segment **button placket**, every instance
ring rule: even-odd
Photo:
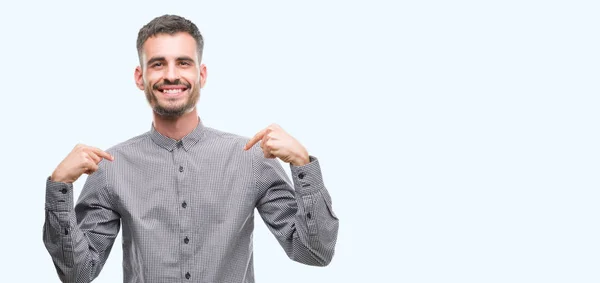
[[[184,185],[185,183],[185,173],[184,175],[185,169],[185,151],[183,147],[182,141],[178,141],[176,144],[176,149],[174,149],[175,158],[174,159],[177,172],[176,176],[178,185],[177,186],[178,190],[178,194],[181,206],[181,208],[185,209],[188,207],[188,203],[186,200],[186,189]],[[186,218],[186,213],[183,213],[181,219],[181,223],[187,223]]]
[[[177,194],[179,202],[178,211],[179,209],[179,235],[176,236],[179,238],[179,250],[180,266],[183,273],[180,275],[192,282],[191,277],[193,254],[192,242],[190,241],[191,223],[191,216],[194,210],[193,207],[194,203],[189,194],[190,186],[187,181],[190,167],[187,166],[187,153],[181,141],[177,143],[177,148],[173,149],[174,155],[173,173],[174,172],[177,184]]]

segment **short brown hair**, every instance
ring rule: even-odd
[[[150,37],[160,34],[167,34],[172,35],[181,32],[186,32],[194,38],[196,42],[199,61],[201,61],[204,43],[202,35],[196,25],[192,22],[180,16],[174,15],[164,15],[155,18],[140,29],[137,38],[137,49],[141,65],[141,61],[143,45]]]

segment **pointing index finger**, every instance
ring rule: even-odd
[[[262,139],[265,134],[267,130],[265,129],[264,129],[259,132],[245,145],[244,150],[248,150],[249,149],[255,144]]]
[[[101,150],[101,149],[93,147],[91,147],[91,150],[95,153],[100,157],[102,157],[111,161],[115,160],[114,159],[110,154],[106,152]]]

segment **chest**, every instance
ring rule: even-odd
[[[205,155],[197,156],[186,154],[182,152],[174,152],[169,155],[130,163],[127,170],[121,170],[118,176],[114,176],[116,185],[114,189],[118,212],[120,213],[124,226],[135,227],[139,230],[154,231],[179,231],[183,229],[201,229],[214,228],[225,224],[234,226],[245,221],[253,212],[256,200],[256,191],[254,187],[251,164],[238,160],[216,155]]]

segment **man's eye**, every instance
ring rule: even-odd
[[[181,64],[180,65],[188,66],[191,64],[188,62],[183,61],[179,63]]]
[[[154,63],[150,66],[153,67],[161,67],[162,65],[162,63],[160,63],[156,62],[158,63]]]

